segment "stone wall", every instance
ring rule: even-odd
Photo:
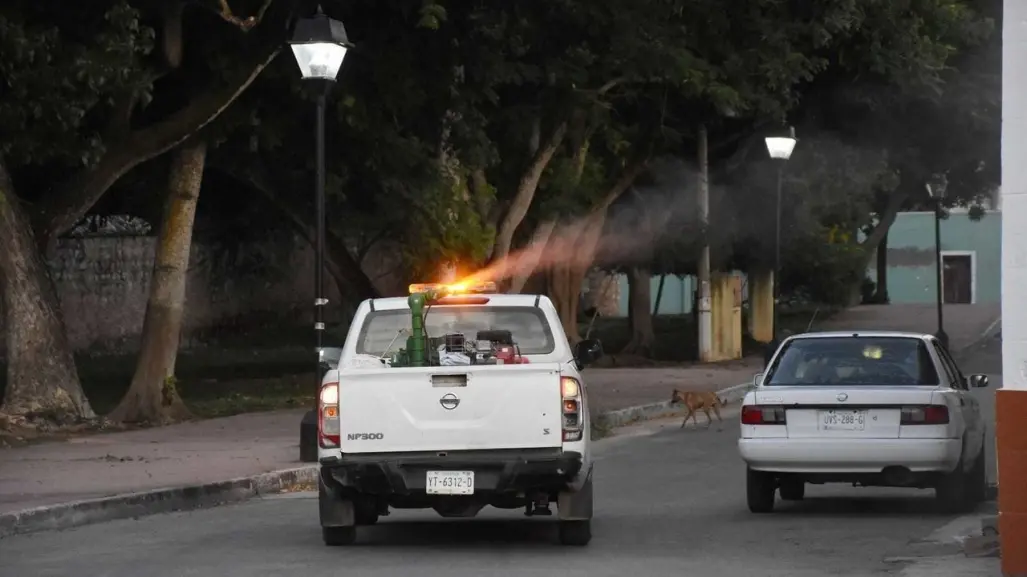
[[[272,327],[277,323],[299,326],[312,323],[313,293],[313,250],[299,239],[284,243],[277,240],[232,247],[194,243],[191,252],[183,335],[184,345],[208,329],[227,326],[247,330],[257,326]],[[153,237],[94,237],[62,240],[50,264],[60,299],[69,337],[75,350],[127,351],[137,346],[147,303],[155,241]],[[325,285],[330,300],[329,321],[341,316],[336,287],[331,277],[326,275]],[[3,351],[3,334],[0,330],[0,355]]]

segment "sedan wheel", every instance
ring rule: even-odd
[[[966,493],[965,498],[969,505],[976,505],[986,500],[987,494],[987,483],[986,460],[983,446],[972,468],[967,477],[965,489]]]
[[[753,513],[769,513],[773,511],[776,491],[776,480],[773,474],[761,471],[757,471],[747,468],[747,481],[746,485],[747,493],[747,502],[749,510]]]
[[[967,487],[969,475],[963,469],[963,465],[961,462],[954,471],[944,474],[940,479],[935,487],[935,495],[938,508],[947,513],[962,513],[968,508],[969,502],[967,498]]]

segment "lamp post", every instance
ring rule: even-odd
[[[315,188],[316,224],[315,255],[315,318],[317,391],[320,387],[324,325],[324,308],[328,303],[324,291],[325,230],[326,226],[325,205],[326,162],[325,153],[325,120],[327,95],[336,79],[348,50],[351,46],[342,23],[325,16],[319,5],[315,15],[297,19],[290,44],[304,82],[313,85],[316,90],[316,165]],[[314,462],[317,458],[317,421],[315,396],[315,410],[306,415],[301,423],[300,442],[300,456],[302,462]]]
[[[947,177],[943,174],[935,177],[933,182],[926,183],[925,187],[932,201],[934,213],[935,251],[936,279],[937,338],[946,349],[949,344],[948,334],[944,331],[943,306],[943,266],[941,250],[940,225],[944,200],[947,188]]]
[[[779,303],[781,295],[781,241],[783,176],[785,167],[797,143],[794,127],[790,127],[787,135],[770,136],[765,138],[766,144],[770,158],[777,164],[776,203],[773,286],[772,344],[767,351],[765,360],[769,361],[779,342]]]

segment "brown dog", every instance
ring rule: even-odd
[[[681,391],[674,388],[670,402],[671,405],[679,402],[684,404],[688,411],[682,423],[681,428],[685,427],[690,417],[698,429],[697,414],[697,410],[702,410],[708,418],[707,429],[712,425],[711,410],[717,417],[719,422],[723,422],[719,409],[725,403],[713,392],[703,392]]]

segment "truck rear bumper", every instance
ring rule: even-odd
[[[510,450],[438,452],[424,453],[382,453],[350,455],[320,459],[322,481],[329,490],[342,488],[372,495],[408,494],[425,494],[427,471],[474,471],[474,493],[504,493],[534,490],[558,489],[572,481],[582,467],[581,453],[564,451],[558,449]]]

